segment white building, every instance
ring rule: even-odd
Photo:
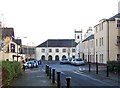
[[[77,53],[76,55],[76,52],[80,51],[78,50],[80,49],[76,50],[76,46],[77,46],[81,38],[81,31],[75,31],[75,39],[49,39],[44,42],[36,47],[36,59],[41,60],[39,59],[43,60],[47,60],[51,61],[53,60],[57,61],[62,59],[63,58],[74,58],[79,54]]]

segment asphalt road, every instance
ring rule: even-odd
[[[60,77],[61,81],[61,86],[66,86],[67,82],[66,81],[66,77],[71,77],[70,83],[72,83],[70,85],[74,87],[75,86],[84,86],[82,87],[88,86],[92,86],[96,87],[100,86],[104,87],[108,87],[108,86],[113,87],[116,88],[114,87],[119,88],[117,87],[118,85],[119,84],[112,82],[114,81],[111,81],[107,79],[100,78],[98,79],[97,77],[93,77],[89,75],[85,74],[83,73],[85,72],[79,72],[80,69],[87,70],[88,70],[88,66],[84,65],[86,66],[77,66],[69,65],[63,64],[65,65],[61,65],[58,63],[48,63],[49,67],[50,65],[51,67],[56,69],[56,73],[58,71],[62,72],[61,73]]]

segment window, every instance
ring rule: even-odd
[[[101,30],[103,30],[103,21],[101,24]]]
[[[75,52],[75,49],[72,49],[72,52]]]
[[[96,26],[95,30],[96,28],[96,32],[97,34],[97,30],[98,30]]]
[[[41,49],[43,50],[40,52],[44,53],[45,51],[45,49]]]
[[[56,49],[56,52],[59,52],[59,49]]]
[[[101,31],[101,24],[99,24],[99,31]]]
[[[103,53],[102,55],[102,63],[103,61]]]
[[[101,37],[99,40],[100,45],[101,47]]]
[[[63,49],[62,52],[66,52],[66,49]]]
[[[97,38],[96,40],[96,47],[97,45]]]
[[[120,28],[120,20],[117,20],[117,27]]]
[[[103,36],[102,38],[102,46],[103,44]]]
[[[15,51],[15,45],[13,44],[11,44],[11,52],[14,53]]]
[[[79,39],[79,36],[77,36],[77,39]]]
[[[52,52],[52,49],[49,49],[49,52]]]

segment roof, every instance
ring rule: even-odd
[[[88,41],[92,39],[94,39],[94,34],[91,35],[82,41],[83,42]]]
[[[9,37],[14,37],[14,29],[13,28],[9,28],[5,27],[7,28],[2,28],[2,38]]]
[[[39,45],[36,47],[76,47],[77,43],[75,43],[75,39],[49,39]]]
[[[15,39],[14,42],[18,45],[22,45],[22,43],[21,39]]]
[[[115,19],[116,18],[120,18],[120,13],[117,14],[107,20],[114,21]]]

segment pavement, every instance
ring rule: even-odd
[[[119,75],[115,73],[110,73],[109,71],[109,75],[107,78],[106,66],[104,65],[99,65],[98,72],[98,74],[96,74],[96,66],[95,65],[91,65],[91,68],[90,73],[88,67],[87,69],[80,67],[78,72],[82,74],[88,75],[94,78],[96,78],[100,80],[106,80],[106,81],[115,83],[117,86],[120,86],[120,75]]]
[[[15,79],[11,85],[11,87],[17,88],[20,87],[37,87],[41,88],[45,87],[49,88],[47,87],[56,88],[56,84],[52,84],[51,79],[49,79],[49,78],[45,72],[44,68],[41,66],[37,67],[39,68],[27,69],[26,69],[23,75]]]

